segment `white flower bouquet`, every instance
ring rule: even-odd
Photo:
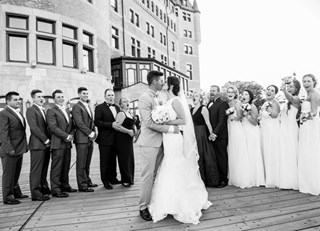
[[[302,111],[300,117],[300,123],[301,125],[308,120],[312,120],[313,118],[311,111],[305,112],[307,111]]]
[[[157,105],[152,111],[151,113],[151,117],[154,122],[158,124],[161,124],[169,121],[170,120],[170,116],[169,112],[166,108],[165,106],[161,105]]]
[[[247,112],[251,111],[251,105],[249,103],[245,103],[241,105],[241,109],[243,112]]]
[[[269,107],[272,107],[272,104],[270,102],[266,101],[262,106],[261,109],[267,110]]]
[[[291,84],[293,80],[294,79],[290,76],[288,77],[286,77],[282,78],[282,81],[287,85]]]

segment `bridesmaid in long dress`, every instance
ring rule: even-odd
[[[265,178],[263,161],[260,142],[260,129],[257,122],[258,116],[258,111],[256,107],[253,102],[254,97],[253,93],[249,90],[245,90],[242,94],[242,99],[243,105],[250,105],[251,109],[247,110],[243,110],[243,117],[242,121],[244,130],[244,134],[246,137],[246,141],[249,159],[250,167],[250,174],[251,184],[254,186],[261,186],[265,185]]]
[[[279,188],[286,189],[291,189],[298,190],[298,137],[299,129],[296,118],[301,102],[298,96],[300,91],[301,85],[299,81],[295,79],[286,84],[284,82],[281,87],[281,88],[287,100],[287,102],[283,107],[280,113],[280,179]]]
[[[302,78],[303,85],[307,93],[307,99],[302,103],[301,110],[301,122],[299,134],[298,164],[298,171],[299,191],[305,193],[309,193],[313,195],[320,195],[320,141],[320,127],[318,105],[320,98],[319,94],[315,91],[316,81],[315,76],[311,74],[307,74]],[[306,119],[302,119],[305,112],[305,115],[309,114],[309,116],[305,116]]]
[[[202,105],[203,99],[201,95],[196,92],[193,97],[194,108],[191,109],[192,118],[193,120],[198,149],[199,155],[199,162],[198,160],[200,173],[203,181],[207,187],[217,187],[219,184],[219,173],[217,165],[217,159],[210,140],[209,141],[210,136],[213,132],[209,117],[209,112],[207,108]]]
[[[121,176],[121,182],[124,187],[129,187],[134,184],[134,172],[135,166],[134,161],[133,138],[137,131],[137,130],[134,124],[135,122],[129,110],[129,100],[125,98],[121,98],[119,102],[119,107],[120,105],[121,110],[116,117],[116,121],[119,123],[120,127],[119,131],[116,132],[116,147],[117,151],[119,168]]]
[[[246,138],[244,135],[244,131],[243,126],[241,121],[242,117],[241,108],[241,104],[238,98],[239,94],[238,90],[235,86],[231,86],[227,88],[227,94],[229,106],[230,107],[227,111],[228,116],[228,149],[229,171],[229,184],[237,186],[241,188],[246,188],[252,186],[250,179],[250,167],[248,154],[246,142]],[[232,114],[228,113],[232,109]]]
[[[266,94],[266,102],[262,105],[260,113],[261,117],[261,128],[262,146],[262,150],[264,161],[266,181],[266,187],[279,187],[280,163],[280,145],[279,141],[280,137],[280,124],[279,120],[280,106],[278,102],[276,101],[275,96],[278,92],[278,88],[274,85],[270,85],[267,89]]]

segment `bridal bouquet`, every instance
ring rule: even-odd
[[[267,110],[269,107],[272,107],[272,104],[270,102],[266,102],[262,105],[261,109]]]
[[[241,110],[244,112],[249,112],[251,109],[251,105],[248,103],[243,104],[241,106]]]
[[[309,112],[301,112],[300,119],[300,123],[301,125],[308,120],[312,120],[313,118],[311,111],[307,111]]]
[[[228,115],[228,116],[234,113],[235,112],[235,108],[233,107],[231,107],[226,110],[226,115]]]
[[[170,116],[169,111],[165,108],[166,107],[162,105],[158,105],[152,110],[151,115],[151,117],[154,122],[158,124],[161,124],[169,121],[170,120]]]
[[[286,84],[288,85],[292,83],[293,80],[291,76],[290,77],[286,77],[282,78],[282,81]]]

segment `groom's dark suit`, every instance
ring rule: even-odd
[[[213,102],[209,102],[208,106],[210,121],[213,129],[213,133],[218,136],[213,143],[213,147],[217,157],[219,173],[220,178],[221,182],[228,183],[228,158],[227,149],[228,141],[228,137],[227,118],[226,111],[229,107],[228,103],[224,101],[219,97]]]
[[[117,181],[116,164],[115,138],[115,130],[112,126],[112,124],[115,120],[115,117],[110,109],[109,105],[105,101],[104,103],[97,105],[95,109],[95,124],[98,129],[98,136],[96,140],[99,146],[100,156],[100,167],[101,181],[105,186],[116,181]],[[117,105],[113,105],[117,113],[121,110]]]
[[[16,113],[8,107],[0,112],[0,155],[2,163],[3,170],[2,179],[2,188],[3,202],[6,203],[11,201],[16,198],[20,198],[22,194],[18,182],[22,166],[23,154],[27,152],[27,143],[25,129],[26,122],[23,117],[24,122],[22,122]]]

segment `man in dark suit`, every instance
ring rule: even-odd
[[[53,107],[47,111],[47,120],[51,134],[52,134],[51,141],[52,159],[50,177],[51,184],[52,196],[60,198],[67,197],[69,195],[65,192],[76,192],[77,190],[72,188],[69,183],[69,173],[71,158],[71,154],[72,142],[74,138],[74,128],[72,119],[71,114],[69,110],[65,108],[64,103],[64,96],[62,90],[56,90],[52,93],[52,97],[55,103]]]
[[[88,104],[88,92],[87,88],[81,87],[78,88],[79,102],[73,106],[72,110],[72,114],[74,122],[76,127],[75,138],[74,142],[76,146],[77,155],[76,168],[77,182],[78,186],[78,190],[82,192],[92,192],[95,191],[89,187],[97,187],[97,184],[93,184],[89,176],[90,169],[90,165],[93,151],[93,141],[96,137],[93,115],[91,110]]]
[[[47,179],[47,175],[50,158],[50,140],[48,128],[45,116],[45,112],[43,107],[44,99],[41,90],[32,90],[31,95],[33,102],[33,106],[27,109],[26,113],[26,117],[30,128],[30,132],[29,149],[31,154],[30,165],[30,172],[29,179],[30,185],[31,197],[33,201],[43,201],[51,199],[45,194],[50,194],[51,192],[48,185]]]
[[[7,106],[5,109],[0,112],[0,155],[2,163],[3,170],[2,179],[2,187],[3,203],[11,205],[20,203],[18,199],[27,198],[28,196],[22,194],[20,187],[18,183],[19,178],[21,170],[23,158],[23,154],[27,152],[27,143],[25,130],[26,126],[25,120],[20,112],[21,100],[20,95],[16,92],[8,92],[5,97]]]
[[[103,183],[105,188],[109,190],[113,189],[112,184],[120,184],[120,181],[116,178],[117,174],[116,169],[116,162],[115,139],[115,133],[116,129],[119,129],[119,125],[115,121],[116,115],[121,109],[116,105],[114,105],[114,99],[115,97],[113,89],[106,89],[105,92],[105,102],[95,107],[95,124],[98,128],[98,136],[96,141],[99,145],[100,157],[100,169],[101,179]]]
[[[213,147],[217,157],[219,174],[221,182],[218,187],[224,187],[228,185],[228,152],[227,154],[228,137],[227,118],[226,111],[229,107],[228,103],[220,99],[220,90],[219,86],[212,85],[210,89],[210,101],[207,106],[208,107],[210,120],[213,130]]]

